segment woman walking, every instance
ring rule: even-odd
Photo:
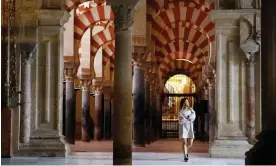
[[[184,161],[187,162],[188,160],[188,155],[189,151],[192,146],[194,138],[194,134],[193,123],[196,117],[195,111],[190,107],[189,100],[186,98],[185,98],[180,101],[179,120],[179,137],[182,143],[182,149],[184,156]]]

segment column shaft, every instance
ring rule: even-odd
[[[20,142],[23,143],[28,143],[30,139],[31,133],[31,63],[30,56],[32,56],[27,54],[29,53],[22,53],[23,58],[22,67],[22,81],[21,79],[22,85],[22,92],[21,90],[22,96],[21,103],[20,122]]]
[[[102,97],[103,97],[101,92],[96,92],[95,95],[95,117],[94,134],[94,140],[98,140],[98,141],[102,138],[101,134],[102,130],[102,102]]]
[[[76,117],[76,112],[75,107],[76,97],[74,89],[74,84],[73,80],[66,79],[66,86],[65,101],[66,99],[65,112],[66,115],[65,120],[65,139],[68,143],[73,144],[75,143],[75,135]]]
[[[111,139],[111,99],[109,98],[104,98],[104,137],[103,135],[104,139]]]
[[[113,127],[113,165],[119,165],[123,164],[132,165],[132,72],[131,68],[132,62],[131,30],[119,31],[121,30],[115,32],[116,43],[115,54],[115,61],[116,67],[115,65],[114,90],[114,94],[117,94],[114,98]]]
[[[208,99],[208,104],[209,120],[209,142],[211,143],[213,142],[215,138],[215,135],[216,131],[215,133],[216,128],[215,127],[216,123],[215,100],[215,82],[212,78],[209,83],[208,89],[209,93],[208,91],[209,96]]]
[[[161,136],[161,128],[162,118],[162,114],[160,104],[160,94],[156,94],[156,114],[157,112],[156,119],[156,123],[157,127],[156,125],[157,135],[157,140],[159,140]]]
[[[146,134],[146,144],[150,144],[151,142],[150,132],[151,134],[150,127],[150,121],[151,123],[150,116],[150,84],[148,80],[146,80],[145,83],[145,118]]]
[[[145,107],[145,96],[144,77],[144,69],[140,68],[139,66],[135,65],[134,68],[134,143],[135,145],[144,147],[145,145]]]
[[[150,134],[151,142],[154,142],[156,139],[156,113],[155,109],[156,105],[155,98],[154,89],[153,85],[150,85],[150,132],[151,130]]]
[[[254,59],[253,60],[249,60],[247,63],[247,136],[249,140],[249,144],[250,142],[252,144],[255,138],[255,82]],[[252,57],[253,59],[255,55],[252,55],[251,59]]]
[[[91,138],[91,132],[90,117],[91,119],[90,114],[90,102],[89,97],[90,99],[89,90],[85,88],[82,88],[82,141],[87,142],[89,142]]]

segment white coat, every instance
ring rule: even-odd
[[[194,132],[193,123],[196,117],[195,111],[191,108],[184,108],[186,109],[181,109],[179,112],[179,138],[189,138],[194,139]]]

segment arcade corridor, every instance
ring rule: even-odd
[[[188,155],[187,146],[178,144],[178,115],[184,111],[192,112],[193,116],[179,116],[189,124],[189,136],[183,134],[183,138],[192,138],[199,133],[202,142],[196,140],[188,164],[206,164],[211,165],[242,164],[251,165],[276,164],[275,152],[276,146],[276,37],[276,0],[1,0],[1,161],[5,164],[112,164],[116,165],[157,164],[183,164],[183,156],[187,160]],[[185,102],[185,109],[180,109],[180,98],[189,97]],[[183,155],[180,151],[180,146],[187,152]],[[188,107],[192,105],[196,113]],[[175,76],[179,78],[168,81]]]

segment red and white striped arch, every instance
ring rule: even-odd
[[[155,43],[156,52],[157,58],[162,65],[169,65],[170,66],[163,67],[164,73],[169,72],[170,68],[174,68],[172,64],[168,64],[167,61],[171,61],[177,58],[184,59],[183,56],[188,57],[192,54],[198,54],[193,58],[186,59],[195,62],[192,64],[199,64],[204,65],[205,57],[207,57],[210,50],[210,45],[212,45],[215,38],[215,30],[214,32],[215,24],[211,20],[207,13],[214,8],[214,2],[208,2],[205,0],[196,0],[184,1],[180,0],[176,1],[166,0],[155,0],[153,1],[148,1],[148,6],[147,11],[148,17],[152,22],[152,39]],[[176,41],[182,41],[186,41],[181,43]],[[163,58],[157,56],[159,55],[163,56]],[[187,42],[190,43],[185,46]],[[164,60],[167,62],[162,62]]]
[[[165,45],[169,42],[175,40],[184,39],[193,43],[204,50],[204,52],[209,50],[209,42],[210,42],[214,41],[215,37],[214,38],[215,34],[211,34],[213,35],[208,37],[206,36],[208,35],[199,29],[196,29],[191,27],[187,27],[187,23],[184,25],[180,23],[178,23],[178,24],[171,28],[165,31],[162,32],[164,33],[157,33],[159,32],[154,29],[152,31],[152,40],[158,45]]]
[[[184,57],[179,59],[185,59],[191,61],[186,63],[190,63],[188,64],[199,67],[202,67],[205,63],[205,61],[203,60],[199,60],[191,54],[189,53],[177,52],[172,53],[170,54],[176,54],[173,56],[178,56],[180,57],[182,55]],[[163,72],[169,72],[174,69],[175,69],[174,65],[175,65],[176,58],[172,59],[171,59],[167,56],[165,57],[164,57],[160,64],[160,70],[161,68]],[[176,55],[177,53],[178,55]],[[181,55],[179,55],[180,53]]]
[[[102,56],[103,58],[103,62],[102,62],[104,66],[105,66],[108,61],[113,55],[114,58],[115,48],[115,41],[114,39],[111,43],[107,43],[104,45],[103,46],[103,54],[102,52],[103,56]],[[114,63],[110,61],[110,65],[112,63]],[[113,65],[114,67],[114,64]]]
[[[214,35],[214,29],[215,25],[211,20],[207,13],[194,8],[188,7],[174,7],[176,8],[166,10],[157,15],[152,22],[152,28],[158,32],[161,33],[165,30],[167,30],[173,27],[169,27],[174,23],[183,22],[189,23],[193,26],[195,26],[201,29],[210,36]]]
[[[110,71],[113,72],[114,70],[115,59],[114,54],[110,57]]]
[[[162,47],[160,47],[156,45],[155,50],[156,48],[156,55],[166,57],[173,60],[176,59],[181,59],[185,58],[183,57],[185,55],[191,55],[196,58],[196,61],[193,63],[196,63],[199,59],[199,61],[203,61],[206,59],[204,59],[208,53],[209,52],[203,52],[203,50],[197,46],[190,42],[181,40],[176,40],[178,41],[173,41]],[[182,52],[182,53],[186,52],[188,54],[170,54],[175,52]],[[190,59],[187,60],[193,61],[195,59],[191,60],[193,59],[188,58],[191,57],[192,56],[185,56],[185,57]]]
[[[114,26],[111,26],[107,28],[91,37],[91,56],[94,57],[95,57],[96,54],[100,47],[101,47],[107,43],[112,43],[115,39]]]
[[[72,10],[78,8],[80,4],[83,4],[81,3],[92,1],[90,0],[70,0],[66,2],[64,7],[67,12],[70,13],[71,11]],[[106,4],[106,0],[94,0],[94,3],[98,5],[98,6],[102,6],[102,5]]]
[[[161,11],[168,9],[173,8],[177,6],[183,6],[195,8],[199,9],[203,11],[208,12],[213,9],[215,8],[215,3],[212,1],[207,2],[206,0],[180,0],[176,1],[168,0],[150,0],[152,1],[148,1],[148,6],[147,13],[149,16],[149,17],[153,18]]]
[[[114,15],[112,11],[111,6],[107,5],[103,6],[99,6],[88,10],[81,15],[77,17],[75,17],[74,22],[75,23],[74,28],[74,39],[78,41],[80,41],[85,31],[90,27],[94,25],[99,22],[104,21],[114,21]]]
[[[178,61],[176,60],[171,62],[172,66],[171,64],[171,70],[168,70],[164,69],[164,66],[160,66],[160,70],[162,74],[162,75],[166,75],[167,74],[171,71],[179,70],[183,70],[194,80],[198,79],[198,78],[200,75],[202,71],[202,66],[198,64],[192,64],[188,62],[184,61]]]
[[[82,37],[85,32],[89,27],[93,26],[97,23],[103,21],[114,21],[114,15],[112,11],[111,6],[107,5],[103,6],[99,6],[88,10],[79,16],[74,18],[74,41],[75,53],[74,53],[76,57],[79,57],[78,50],[80,43]]]

